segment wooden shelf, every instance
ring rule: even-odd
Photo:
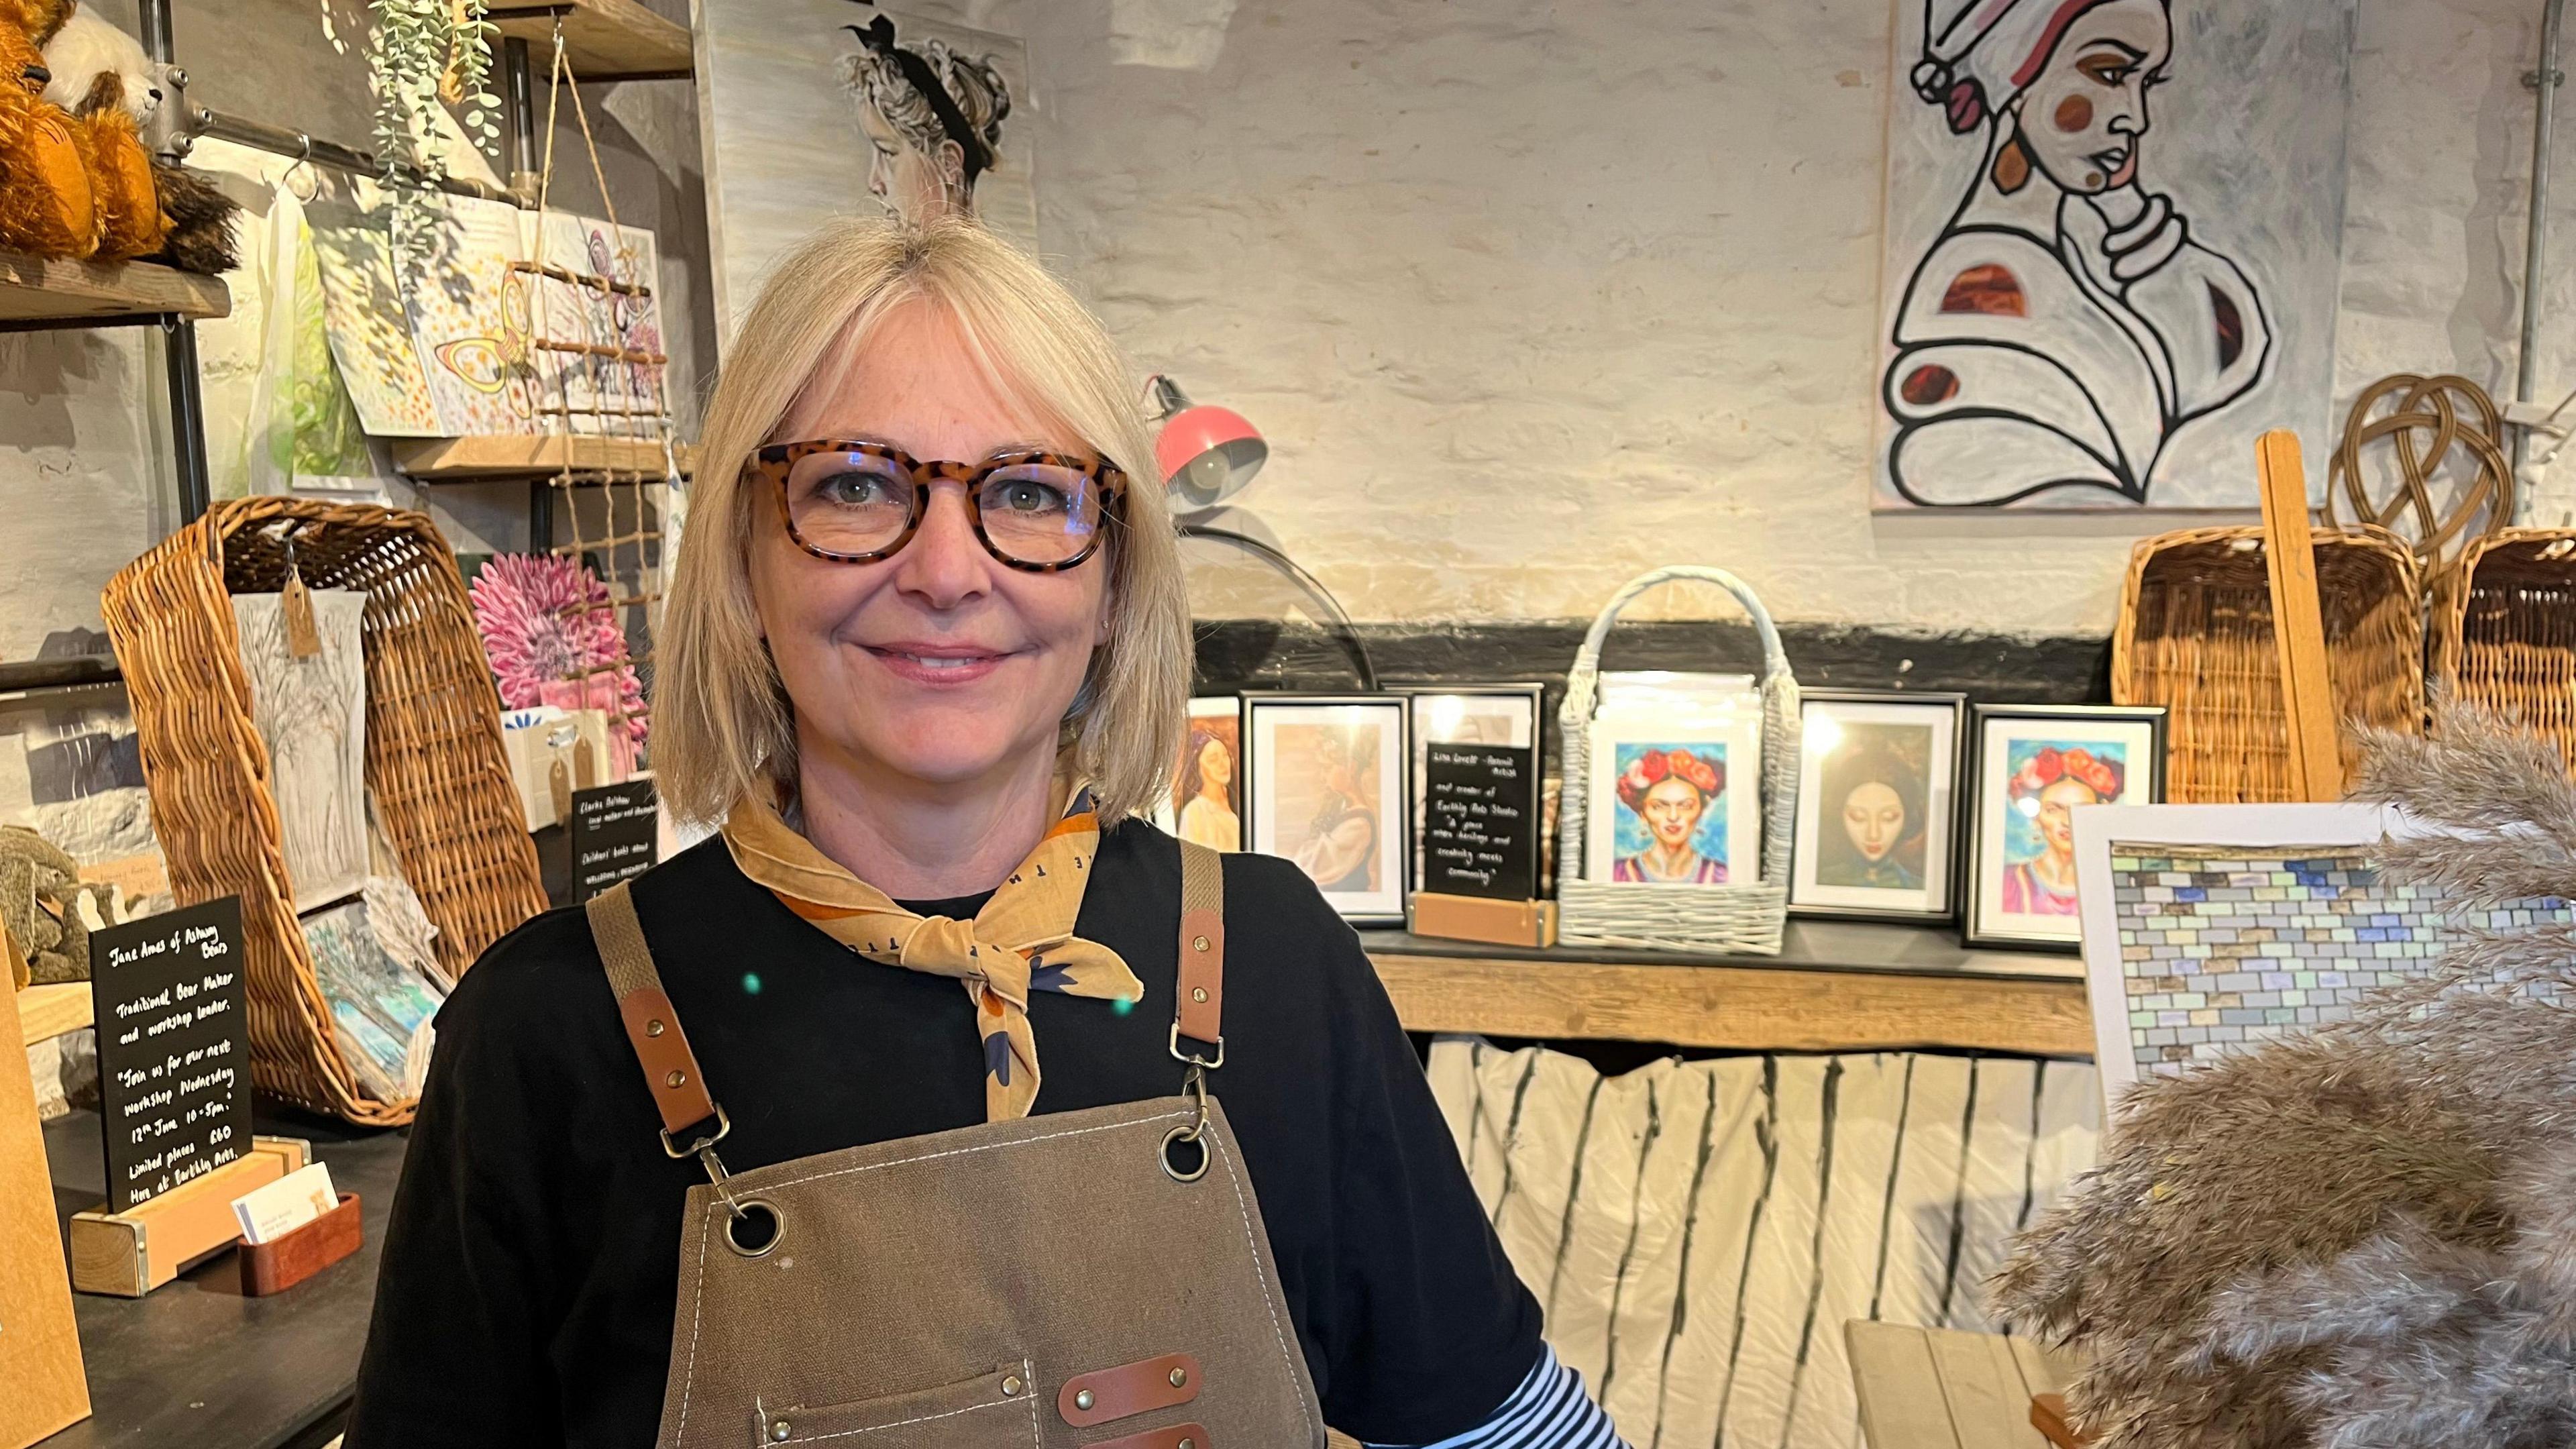
[[[51,985],[32,985],[20,991],[17,998],[24,1045],[28,1046],[90,1026],[93,1019],[92,991],[89,982],[71,982]]]
[[[543,478],[565,470],[657,473],[665,466],[661,444],[638,439],[553,435],[485,435],[468,437],[389,440],[396,469],[419,482],[458,483]],[[693,462],[693,450],[683,445],[677,451],[684,476]]]
[[[694,73],[694,54],[690,30],[632,0],[563,0],[554,4],[522,4],[505,1],[486,10],[503,37],[522,39],[529,45],[532,78],[541,84],[551,68],[555,17],[560,13],[569,68],[577,81],[687,78]]]
[[[0,325],[23,323],[70,325],[138,322],[169,313],[191,319],[217,318],[230,314],[230,294],[222,280],[147,263],[102,264],[36,257],[0,250]]]
[[[2073,1057],[2091,1056],[2095,1043],[2080,966],[2070,958],[1962,950],[1949,934],[1901,926],[1799,922],[1780,958],[1714,957],[1564,948],[1541,952],[1432,941],[1398,932],[1362,932],[1362,941],[1407,1029],[1530,1038],[1619,1040],[1727,1050],[1862,1051],[1941,1048]]]

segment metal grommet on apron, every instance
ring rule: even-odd
[[[649,953],[627,884],[592,899],[587,910],[624,1026],[660,1115],[665,1153],[699,1162],[708,1180],[687,1192],[672,1350],[658,1444],[662,1449],[787,1444],[860,1436],[873,1449],[1070,1449],[1128,1443],[1238,1449],[1324,1445],[1322,1420],[1248,1174],[1209,1075],[1223,1067],[1223,857],[1183,842],[1177,999],[1167,1047],[1183,1068],[1179,1095],[866,1145],[732,1174],[716,1153],[732,1125],[705,1082]]]

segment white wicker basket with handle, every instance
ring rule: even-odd
[[[1650,570],[1626,583],[1592,623],[1572,667],[1560,716],[1563,743],[1558,888],[1560,942],[1706,953],[1778,954],[1785,922],[1799,765],[1800,721],[1798,690],[1772,619],[1751,588],[1729,572],[1711,567],[1680,565]],[[1624,606],[1657,585],[1681,580],[1711,583],[1728,590],[1750,616],[1762,648],[1763,747],[1760,777],[1762,836],[1759,881],[1716,885],[1614,883],[1585,880],[1589,822],[1591,724],[1598,705],[1600,656],[1606,636]]]

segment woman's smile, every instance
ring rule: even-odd
[[[891,673],[911,682],[942,688],[959,687],[988,679],[1014,656],[1014,652],[963,645],[905,641],[878,645],[860,645],[861,649]]]

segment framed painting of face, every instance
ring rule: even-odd
[[[1402,924],[1409,856],[1408,701],[1392,694],[1317,695],[1246,695],[1242,710],[1249,809],[1243,818],[1250,850],[1289,858],[1307,874],[1345,919],[1356,925]]]
[[[1802,747],[1790,901],[1793,913],[1940,920],[1951,916],[1959,746],[1965,710],[1964,695],[1805,690],[1802,694]]]
[[[2078,805],[2162,803],[2164,790],[2166,711],[2161,708],[2100,706],[1979,706],[1973,710],[1973,815],[1968,826],[1968,890],[1964,938],[1972,945],[2012,945],[2074,949],[2081,939],[2072,812]]]
[[[1758,703],[1748,694],[1748,707],[1731,717],[1712,716],[1703,723],[1677,724],[1638,714],[1599,715],[1593,723],[1585,860],[1587,878],[1610,883],[1702,886],[1757,882],[1761,873],[1761,729]]]
[[[1188,728],[1166,803],[1155,812],[1155,823],[1168,833],[1224,853],[1243,850],[1240,700],[1234,696],[1193,698],[1188,704]]]

